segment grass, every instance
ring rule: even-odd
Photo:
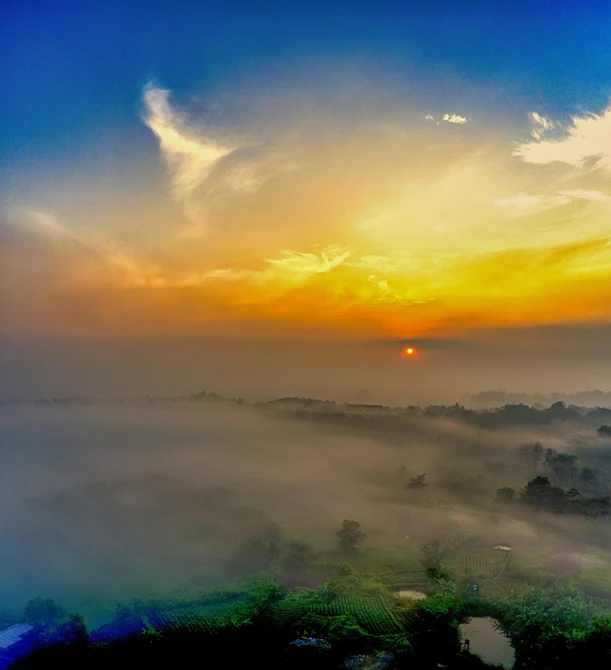
[[[582,570],[581,574],[577,580],[577,584],[589,595],[596,597],[611,599],[611,581],[609,577],[611,562],[611,552],[589,548],[585,552],[585,559],[582,563]]]

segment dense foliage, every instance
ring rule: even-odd
[[[166,663],[178,668],[200,657],[226,659],[220,667],[236,667],[254,658],[265,659],[268,668],[338,668],[343,659],[384,655],[399,667],[435,668],[438,663],[451,663],[450,668],[489,667],[461,651],[458,625],[474,616],[493,616],[511,641],[517,656],[516,668],[567,669],[587,661],[589,667],[608,667],[611,660],[611,616],[570,586],[526,590],[495,601],[476,598],[463,599],[456,596],[438,573],[448,574],[442,564],[443,544],[433,541],[422,545],[422,558],[431,569],[432,581],[441,592],[406,607],[400,606],[377,578],[357,574],[347,566],[339,565],[321,589],[299,589],[288,593],[273,579],[260,578],[222,590],[208,592],[191,599],[137,601],[118,610],[120,619],[94,632],[88,643],[81,622],[51,601],[35,600],[26,609],[41,630],[63,631],[63,638],[49,639],[40,650],[15,664],[15,668],[100,668]]]
[[[574,588],[557,586],[545,590],[529,589],[524,593],[504,599],[499,605],[501,626],[511,639],[517,655],[516,667],[534,667],[546,670],[576,667],[586,662],[588,667],[611,667],[611,616],[597,613],[596,608],[587,605]]]

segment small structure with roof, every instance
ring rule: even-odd
[[[5,650],[21,640],[23,636],[33,630],[33,626],[26,623],[18,623],[20,624],[15,624],[1,631],[0,632],[0,649]]]
[[[34,627],[26,623],[18,623],[0,631],[0,670],[7,668],[18,658],[30,651],[37,637]]]

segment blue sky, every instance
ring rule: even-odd
[[[611,3],[588,0],[577,2],[333,2],[314,2],[14,2],[6,4],[1,32],[3,76],[1,153],[7,158],[51,151],[60,144],[76,142],[96,128],[137,122],[137,108],[143,83],[154,77],[177,93],[196,90],[203,93],[230,79],[259,75],[280,62],[286,64],[314,57],[335,60],[355,56],[387,68],[415,67],[423,72],[446,70],[473,82],[518,85],[524,108],[541,107],[555,116],[604,106],[611,85]]]
[[[153,172],[138,180],[143,164],[152,166],[157,145],[140,121],[142,88],[151,79],[172,90],[176,98],[197,96],[205,100],[223,99],[232,88],[294,81],[297,88],[319,87],[322,98],[339,85],[341,67],[358,74],[364,87],[390,77],[394,96],[413,96],[415,85],[422,104],[460,103],[467,99],[471,106],[486,109],[484,116],[502,118],[505,126],[527,126],[527,112],[533,109],[559,120],[584,110],[599,111],[605,107],[611,91],[611,3],[596,0],[555,2],[402,2],[382,1],[204,2],[25,2],[12,0],[4,4],[4,19],[0,26],[0,57],[3,94],[0,98],[0,169],[2,173],[0,196],[10,205],[29,200],[50,201],[66,182],[88,175],[102,189],[115,192],[128,190],[129,176],[143,188],[159,190],[161,175]],[[442,75],[445,84],[434,83]]]

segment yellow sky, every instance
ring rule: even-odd
[[[230,130],[211,127],[197,109],[180,109],[165,90],[150,84],[143,92],[143,121],[159,144],[159,157],[165,177],[159,192],[143,201],[111,200],[85,217],[41,209],[35,201],[6,211],[2,257],[5,273],[0,299],[10,318],[3,326],[3,333],[116,334],[196,333],[266,337],[402,337],[422,335],[447,336],[481,327],[610,320],[611,312],[611,108],[597,115],[586,114],[562,125],[533,111],[520,129],[495,128],[490,119],[472,118],[460,110],[406,111],[379,120],[373,113],[344,118],[332,111]]]

